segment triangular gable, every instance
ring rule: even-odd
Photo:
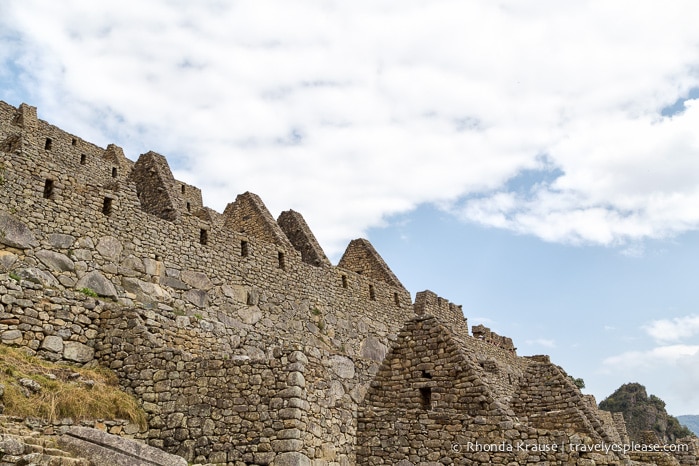
[[[300,213],[292,210],[288,210],[281,213],[277,220],[277,223],[297,251],[301,253],[303,262],[316,266],[332,265],[322,249],[320,245]]]
[[[405,411],[447,411],[456,412],[466,417],[486,416],[490,417],[503,415],[490,391],[470,361],[464,355],[463,350],[448,328],[433,316],[419,316],[407,322],[399,334],[395,343],[385,358],[372,382],[362,405],[367,409],[380,408]]]
[[[177,207],[183,203],[177,193],[175,180],[164,156],[151,151],[140,156],[129,175],[129,179],[135,182],[142,209],[146,212],[167,220],[172,221],[179,217],[180,213]],[[110,157],[114,157],[117,153],[113,153]]]
[[[290,249],[293,247],[258,195],[248,192],[246,192],[237,196],[235,202],[228,204],[223,213],[225,227],[270,243],[285,247]]]
[[[564,431],[568,433],[585,433],[595,440],[611,443],[615,441],[606,430],[603,421],[596,412],[597,408],[591,408],[570,378],[561,368],[551,363],[548,356],[534,356],[526,358],[529,362],[528,367],[523,376],[515,397],[512,401],[511,408],[518,417],[527,419],[527,424],[536,428]]]
[[[338,267],[344,268],[378,281],[384,282],[396,287],[404,288],[401,283],[368,240],[362,238],[353,240],[349,244],[338,265]]]

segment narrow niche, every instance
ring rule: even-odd
[[[108,197],[105,197],[103,201],[102,212],[105,216],[110,216],[112,213],[112,201],[114,200]]]
[[[111,176],[114,178],[118,177],[117,176],[117,169],[116,167],[112,167]]]
[[[373,285],[369,285],[369,294],[370,300],[375,301],[376,299],[375,289]]]
[[[421,405],[423,409],[428,410],[432,410],[432,392],[431,387],[423,387],[419,389],[421,401]]]
[[[54,180],[50,179],[46,179],[45,181],[43,193],[43,197],[46,199],[54,199]]]
[[[86,154],[81,154],[80,159],[80,164],[85,166],[87,158]]]
[[[204,229],[201,229],[200,232],[200,236],[199,241],[200,239],[200,244],[205,245],[209,244],[208,243],[208,230]]]
[[[396,292],[394,292],[394,302],[396,306],[400,307],[400,303],[399,294]]]
[[[45,143],[44,149],[47,150],[51,150],[52,148],[52,139],[50,138],[46,138]]]
[[[285,258],[285,256],[283,252],[278,252],[278,268],[284,270],[286,269]]]
[[[346,289],[348,286],[347,275],[342,275],[341,277],[342,287]]]
[[[240,246],[240,255],[243,257],[247,257],[249,254],[249,244],[247,241],[243,240],[242,239]]]
[[[71,144],[72,146],[76,146],[77,144],[77,140],[76,138],[72,138]]]
[[[187,202],[186,205],[186,210],[189,212],[191,212],[191,206],[190,202]]]
[[[185,194],[186,190],[186,188],[184,184],[182,185],[181,186],[181,193],[184,194]]]

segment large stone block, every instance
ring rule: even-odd
[[[117,261],[119,258],[123,249],[121,242],[117,238],[110,236],[106,236],[101,238],[100,237],[98,244],[96,248],[99,253],[106,259],[113,261]]]
[[[72,341],[64,342],[63,355],[65,359],[81,363],[85,363],[91,361],[94,357],[94,349],[88,346],[78,342]]]
[[[65,255],[57,252],[46,250],[41,250],[36,252],[36,257],[45,265],[51,269],[58,272],[69,271],[73,271],[75,267],[73,261]]]
[[[295,452],[286,452],[277,455],[271,464],[273,466],[310,466],[311,462],[309,458],[305,455],[301,453]]]
[[[13,216],[4,212],[0,212],[0,242],[8,246],[22,249],[26,249],[39,246],[39,244],[34,235],[28,227]]]
[[[167,453],[153,447],[132,440],[119,437],[96,429],[74,426],[61,436],[59,442],[62,446],[77,455],[91,461],[94,466],[187,466],[187,462],[184,458]]]
[[[77,282],[76,287],[78,290],[87,288],[93,291],[98,295],[114,298],[116,299],[117,293],[113,284],[98,271],[95,270],[86,274]]]
[[[44,287],[59,287],[59,282],[53,275],[38,268],[31,267],[24,269],[20,270],[17,274],[21,279],[25,280],[42,285]]]

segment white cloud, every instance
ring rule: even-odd
[[[177,175],[204,188],[205,202],[218,210],[246,189],[259,193],[275,215],[287,207],[300,211],[331,255],[370,226],[379,225],[384,217],[429,202],[444,205],[470,221],[535,235],[549,241],[633,245],[624,250],[635,254],[642,239],[673,235],[699,227],[699,188],[693,175],[699,171],[699,107],[689,100],[683,113],[664,118],[660,112],[699,85],[697,48],[699,32],[686,12],[695,10],[694,2],[605,2],[524,4],[515,1],[359,2],[180,2],[7,0],[0,15],[0,50],[9,43],[14,53],[0,59],[22,69],[22,84],[43,118],[101,144],[118,142],[132,159],[151,148],[165,154],[177,168]],[[507,183],[525,170],[558,176],[515,191]]]
[[[666,346],[661,346],[645,351],[631,351],[623,353],[619,355],[609,357],[603,360],[603,368],[608,371],[622,371],[643,368],[651,368],[663,365],[676,365],[689,357],[694,356],[699,354],[699,345],[668,345]]]
[[[678,317],[670,319],[661,319],[653,321],[646,325],[642,328],[652,337],[659,342],[667,342],[683,340],[699,334],[699,316],[694,315]]]
[[[555,341],[550,339],[546,339],[540,338],[539,339],[527,340],[525,342],[526,345],[533,346],[542,346],[548,348],[552,348],[556,347]]]

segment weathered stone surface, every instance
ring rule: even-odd
[[[145,269],[145,273],[150,275],[157,276],[161,275],[163,271],[163,266],[162,262],[154,260],[150,258],[143,258],[143,262]]]
[[[12,266],[17,260],[17,256],[9,251],[0,250],[0,267],[6,269],[4,270],[9,270]]]
[[[76,238],[71,235],[56,233],[48,235],[48,239],[49,243],[55,248],[62,249],[67,249],[72,247],[75,242]]]
[[[188,284],[194,288],[202,290],[208,290],[212,288],[213,284],[209,278],[205,273],[200,272],[188,271],[187,270],[182,272],[180,276],[181,280]]]
[[[85,363],[91,361],[94,357],[94,349],[88,346],[78,342],[73,341],[69,341],[64,343],[63,357],[68,360],[77,362],[81,363]]]
[[[41,392],[42,388],[40,384],[37,382],[31,379],[27,378],[22,378],[18,380],[18,381],[20,385],[28,389],[30,392],[37,393]]]
[[[61,436],[59,441],[61,445],[75,454],[88,459],[96,466],[134,466],[138,465],[157,466],[187,466],[187,461],[181,457],[166,453],[158,449],[133,440],[122,438],[96,429],[74,426]]]
[[[22,340],[23,336],[21,331],[17,330],[9,330],[4,332],[0,336],[0,338],[4,344],[19,344]]]
[[[191,303],[198,307],[202,308],[206,307],[208,300],[208,296],[206,292],[201,290],[190,290],[184,293],[184,298]]]
[[[182,281],[178,279],[173,277],[169,277],[165,276],[160,278],[160,284],[167,287],[172,288],[176,290],[188,290],[190,287]]]
[[[42,342],[41,347],[43,349],[58,353],[62,353],[64,348],[63,339],[59,336],[54,335],[46,336]]]
[[[74,271],[74,262],[64,254],[47,250],[41,250],[36,252],[36,257],[44,264],[51,269],[58,272],[69,271]]]
[[[144,302],[162,302],[172,300],[170,294],[157,284],[140,280],[135,278],[124,278],[122,281],[122,285],[126,291],[136,294],[138,300]]]
[[[5,212],[0,211],[0,242],[8,246],[22,249],[26,249],[39,246],[39,244],[34,235],[28,227],[13,216]]]
[[[247,300],[248,292],[247,287],[240,285],[230,285],[224,284],[221,289],[225,296],[231,298],[240,303],[247,304]]]
[[[361,353],[364,358],[370,359],[378,362],[382,362],[387,352],[387,347],[383,344],[377,338],[373,336],[369,336],[362,342],[361,349]]]
[[[22,269],[17,272],[18,276],[25,280],[42,285],[44,287],[59,287],[59,282],[53,275],[38,268],[30,267],[31,268]]]
[[[258,321],[262,319],[263,315],[259,308],[256,306],[252,306],[250,307],[246,307],[239,310],[238,309],[238,313],[242,321],[247,324],[253,325],[257,323]]]
[[[311,462],[309,458],[305,455],[301,453],[295,452],[285,452],[277,455],[272,462],[272,466],[310,466]]]
[[[330,357],[330,366],[333,372],[337,375],[342,378],[349,379],[353,378],[355,374],[355,368],[354,364],[351,359],[344,356],[336,355]]]
[[[122,243],[116,238],[112,236],[105,236],[99,239],[96,249],[104,258],[113,261],[117,261],[119,258],[123,249]]]
[[[0,440],[0,456],[4,455],[17,456],[21,455],[25,452],[25,447],[23,443],[16,438],[10,436],[6,436]]]
[[[77,290],[87,288],[93,291],[98,295],[107,297],[116,298],[117,294],[116,290],[113,284],[98,271],[95,270],[86,274],[77,282],[76,287]]]
[[[122,262],[122,266],[125,268],[134,270],[142,273],[145,272],[144,262],[137,257],[133,255],[129,255],[129,256],[125,258]]]

